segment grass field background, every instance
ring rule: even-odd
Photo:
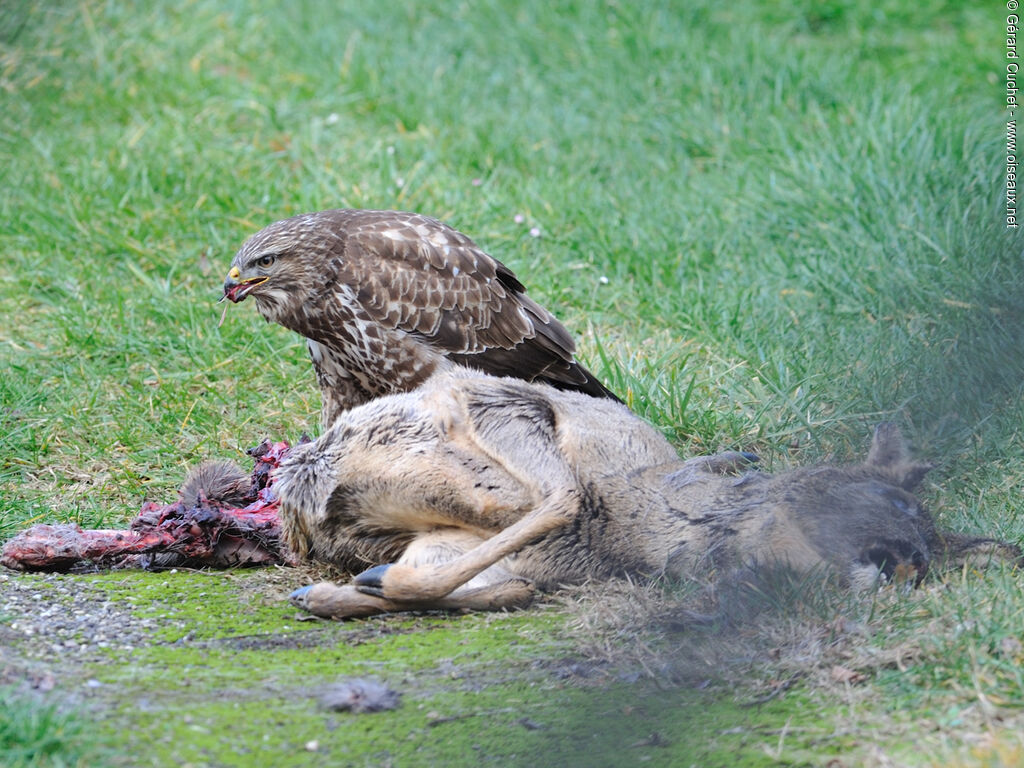
[[[0,11],[0,538],[34,521],[74,520],[88,526],[122,523],[146,500],[168,500],[187,467],[206,457],[236,458],[264,436],[293,438],[315,428],[319,397],[301,339],[259,319],[248,301],[221,315],[220,286],[234,250],[253,231],[293,213],[333,207],[395,208],[435,215],[463,231],[507,265],[579,337],[581,358],[688,454],[734,447],[756,450],[774,467],[862,453],[874,422],[895,419],[938,466],[925,495],[948,527],[1024,539],[1021,382],[1024,378],[1024,247],[1003,225],[1005,130],[1002,84],[1005,16],[1000,3],[795,0],[727,5],[710,2],[261,2],[15,2]],[[892,644],[959,610],[972,630],[940,641],[912,675],[880,675],[868,684],[881,712],[931,722],[938,755],[966,755],[979,739],[1002,745],[1024,702],[1003,638],[1018,638],[1024,604],[1018,576],[963,583],[877,631]],[[970,740],[936,713],[978,711]]]

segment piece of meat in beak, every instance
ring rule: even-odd
[[[224,292],[221,301],[226,298],[235,303],[242,301],[255,288],[268,280],[268,276],[257,276],[241,279],[241,274],[237,266],[233,266],[229,272],[224,284]]]

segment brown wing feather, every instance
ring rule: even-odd
[[[337,231],[346,233],[336,279],[353,289],[367,320],[414,335],[457,362],[500,375],[509,375],[530,380],[539,378],[565,388],[580,389],[596,396],[615,397],[574,360],[575,345],[569,333],[550,313],[526,295],[524,287],[511,270],[478,247],[470,238],[437,220],[419,214],[388,211],[345,210],[333,212]]]
[[[524,288],[509,269],[476,246],[468,237],[436,220],[421,215],[386,212],[368,212],[357,221],[349,223],[341,279],[357,289],[358,299],[372,320],[415,334],[447,351],[465,354],[478,353],[491,346],[511,348],[536,335],[534,319],[544,323],[556,322],[550,314],[523,295]],[[570,336],[565,332],[561,333],[564,359],[571,360],[574,347]],[[524,306],[528,301],[530,313]]]

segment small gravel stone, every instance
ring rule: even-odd
[[[61,661],[76,660],[83,661],[102,656],[104,650],[115,646],[127,651],[150,644],[155,621],[134,616],[136,607],[133,603],[112,601],[106,593],[93,588],[71,575],[45,573],[41,574],[3,574],[0,580],[0,614],[8,620],[0,623],[0,646],[13,651],[27,660],[56,661],[52,656],[59,655]]]

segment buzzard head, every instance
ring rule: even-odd
[[[223,298],[238,303],[251,295],[260,313],[267,319],[291,327],[286,319],[300,307],[314,303],[316,295],[334,278],[330,271],[332,250],[340,244],[316,214],[307,214],[276,222],[250,237],[235,255],[225,281]]]

